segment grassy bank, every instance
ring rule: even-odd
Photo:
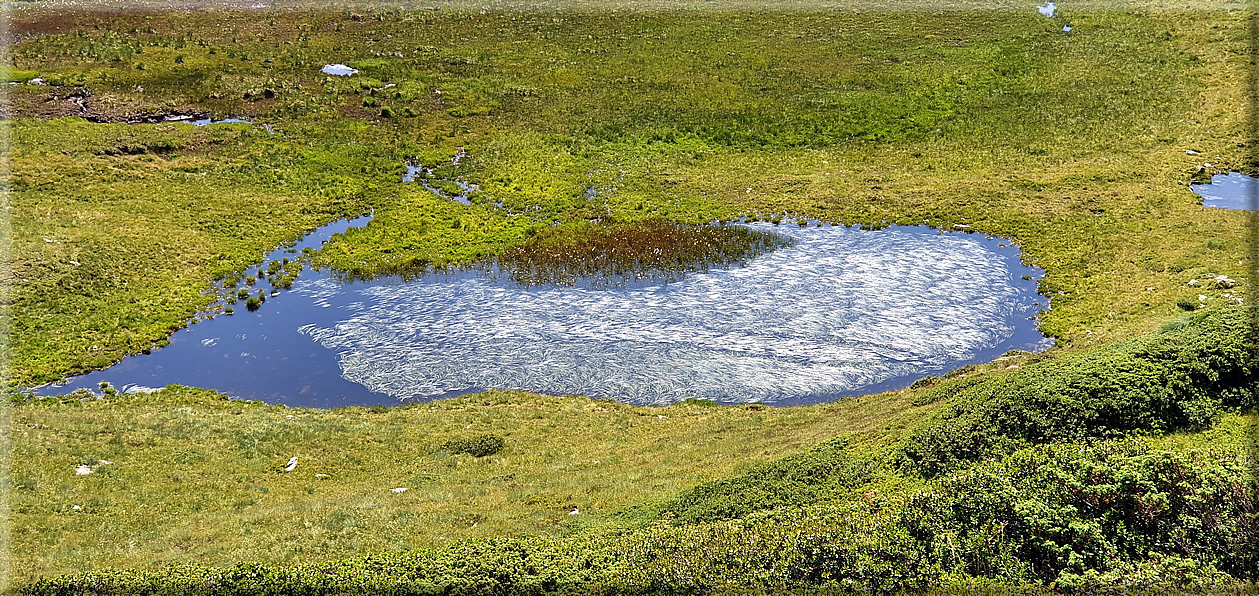
[[[152,346],[210,300],[201,294],[215,276],[243,267],[271,246],[336,217],[376,209],[374,223],[332,242],[316,259],[356,276],[410,272],[498,255],[557,222],[668,220],[695,223],[724,218],[796,215],[852,224],[925,223],[1011,237],[1047,276],[1041,289],[1055,301],[1041,327],[1068,345],[1086,345],[1152,330],[1203,290],[1185,285],[1192,279],[1223,274],[1245,281],[1245,214],[1201,208],[1186,184],[1204,162],[1214,170],[1244,167],[1243,22],[1240,13],[1095,10],[1046,19],[1031,11],[926,12],[807,11],[591,12],[234,12],[55,16],[36,9],[16,14],[16,33],[52,31],[11,47],[9,62],[52,83],[11,87],[13,263],[9,380],[26,385],[97,367]],[[435,166],[435,184],[460,179],[480,185],[466,207],[400,181],[405,162]],[[235,116],[273,125],[276,135],[247,125],[98,124],[170,114]],[[318,72],[326,62],[348,62],[362,72],[342,79]],[[462,147],[468,156],[456,166],[446,162]]]
[[[995,586],[1088,591],[1117,583],[1136,589],[1234,587],[1257,580],[1259,489],[1254,467],[1259,423],[1253,336],[1245,310],[1182,319],[1153,335],[1047,362],[1028,357],[994,363],[925,387],[817,406],[780,409],[691,403],[645,409],[580,398],[493,393],[394,409],[302,410],[225,400],[211,392],[173,387],[154,394],[80,400],[45,398],[12,409],[14,562],[22,580],[86,571],[44,584],[44,593],[111,592],[154,593],[216,585],[282,593],[367,593],[389,588],[417,593],[589,591],[671,593],[722,589],[843,588],[875,590]],[[480,456],[457,453],[486,435],[503,439]],[[1062,403],[1079,396],[1093,409]],[[102,561],[130,572],[100,571]]]
[[[860,436],[859,443],[898,431],[922,409],[910,406],[905,395],[884,395],[807,408],[720,407],[682,404],[665,408],[633,407],[581,397],[549,397],[518,393],[490,393],[407,408],[306,410],[231,401],[205,390],[170,388],[155,394],[22,406],[13,410],[12,518],[15,580],[114,566],[144,568],[176,563],[227,565],[240,561],[291,563],[438,546],[466,538],[524,535],[559,536],[587,527],[633,519],[632,507],[662,501],[700,482],[712,480],[836,436]],[[485,434],[503,437],[505,448],[486,457],[452,454],[444,444]],[[293,473],[279,472],[294,455],[300,459]],[[79,464],[93,467],[91,475],[75,476]]]

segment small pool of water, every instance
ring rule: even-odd
[[[1203,206],[1210,207],[1239,210],[1259,210],[1259,179],[1236,172],[1231,172],[1227,174],[1214,174],[1210,184],[1191,184],[1191,189],[1203,198]]]
[[[38,387],[37,394],[58,394],[108,381],[122,390],[143,390],[172,383],[211,388],[236,397],[308,407],[385,404],[453,396],[497,387],[556,394],[575,393],[639,404],[665,404],[695,397],[726,403],[808,404],[903,387],[923,376],[989,360],[1009,350],[1043,351],[1053,343],[1038,332],[1033,319],[1048,301],[1035,292],[1039,272],[1020,263],[1017,249],[976,234],[944,233],[926,227],[894,227],[880,231],[760,223],[754,226],[790,236],[795,244],[755,258],[747,266],[693,273],[679,281],[603,289],[580,287],[523,287],[500,277],[472,271],[430,275],[407,282],[396,279],[341,283],[328,271],[304,271],[290,290],[270,298],[256,311],[238,310],[175,332],[167,347],[129,358],[111,368],[71,379],[67,385]],[[364,218],[323,228],[289,251],[312,247],[349,226],[366,224]],[[267,261],[295,253],[279,249]]]

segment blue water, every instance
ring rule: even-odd
[[[1259,211],[1259,179],[1236,172],[1232,172],[1226,175],[1222,174],[1213,174],[1211,184],[1191,184],[1192,191],[1203,197],[1203,206],[1210,207],[1239,210]]]
[[[428,182],[435,174],[433,169],[422,164],[416,165],[404,164],[406,171],[402,178],[402,182],[420,182],[423,187],[439,197],[458,202],[465,205],[471,205],[469,195],[479,190],[478,186],[458,179],[451,180],[461,189],[461,194],[450,195]],[[451,165],[458,166],[460,161],[466,154],[461,147],[450,160]]]
[[[328,271],[304,271],[291,290],[270,298],[254,313],[237,303],[236,315],[220,315],[172,334],[168,346],[36,393],[55,394],[108,382],[123,390],[144,390],[172,383],[211,388],[235,397],[314,407],[384,404],[446,397],[493,388],[514,388],[553,394],[575,393],[639,404],[665,404],[695,397],[727,403],[806,404],[902,387],[923,376],[989,360],[1011,349],[1039,351],[1053,344],[1037,331],[1033,318],[1048,302],[1035,291],[1040,271],[1021,265],[1017,249],[977,234],[947,233],[924,227],[894,227],[879,231],[761,223],[752,226],[791,236],[795,243],[735,267],[688,274],[682,280],[600,289],[585,287],[522,287],[502,277],[474,271],[427,275],[418,279],[343,283]],[[266,262],[315,246],[350,225],[365,225],[367,217],[322,228],[292,249],[278,249]]]
[[[243,123],[253,125],[252,121],[238,118],[226,118],[219,120],[208,119],[191,120],[191,124],[198,126],[204,126],[213,124],[228,123]],[[262,127],[269,133],[274,133],[274,131],[269,124],[263,124]]]

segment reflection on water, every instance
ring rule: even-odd
[[[910,226],[871,231],[828,226],[805,228],[756,224],[794,238],[795,244],[753,259],[747,266],[696,273],[672,283],[601,289],[550,286],[527,288],[477,272],[427,276],[413,281],[386,280],[341,284],[326,272],[304,272],[291,291],[270,298],[259,311],[218,317],[173,334],[170,346],[76,379],[67,387],[42,389],[40,393],[57,393],[107,380],[118,386],[162,386],[172,383],[209,387],[234,396],[304,406],[370,404],[449,396],[491,388],[516,388],[545,393],[576,393],[642,404],[664,404],[696,396],[725,403],[760,402],[783,405],[817,402],[904,386],[915,379],[991,358],[1011,349],[1040,350],[1050,345],[1030,319],[1046,300],[1035,293],[1035,270],[1020,265],[1016,250],[980,236]]]
[[[1213,175],[1211,183],[1207,184],[1192,184],[1191,189],[1203,198],[1203,206],[1239,210],[1259,210],[1259,179],[1236,172],[1232,172],[1226,175],[1222,174]]]
[[[254,123],[249,120],[237,118],[226,118],[219,120],[215,120],[208,118],[204,119],[192,120],[191,123],[197,126],[205,126],[213,124],[230,123],[242,123],[251,125]],[[269,124],[263,124],[262,127],[269,133],[274,133],[274,131]]]

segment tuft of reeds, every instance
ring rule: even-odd
[[[790,244],[790,239],[782,235],[735,225],[689,225],[659,220],[637,222],[590,224],[549,228],[532,237],[523,244],[505,252],[497,259],[498,268],[519,283],[526,285],[573,285],[582,280],[601,285],[647,278],[673,279],[692,271],[702,271],[714,266],[724,267],[741,262]]]

